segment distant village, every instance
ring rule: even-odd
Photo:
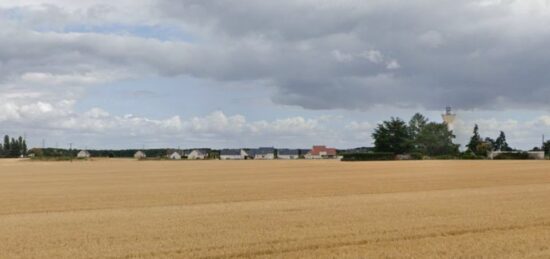
[[[536,146],[527,151],[515,149],[508,144],[506,134],[501,130],[496,138],[480,136],[478,124],[474,126],[470,140],[465,146],[465,150],[461,151],[459,144],[454,143],[455,135],[453,131],[453,126],[456,116],[452,111],[451,107],[447,107],[442,117],[443,122],[433,122],[423,115],[419,113],[414,114],[408,123],[402,119],[393,117],[378,124],[371,134],[374,141],[374,147],[363,147],[351,149],[338,149],[321,145],[316,145],[309,149],[295,149],[268,147],[228,149],[219,150],[207,148],[185,149],[157,149],[95,150],[74,150],[71,144],[69,149],[47,148],[33,148],[28,151],[25,137],[11,138],[5,135],[3,145],[0,143],[0,158],[8,158],[27,157],[45,160],[57,160],[88,159],[94,157],[125,158],[135,158],[141,160],[217,160],[285,160],[306,159],[310,160],[331,159],[346,161],[412,160],[439,159],[533,159],[541,160],[547,159],[550,152],[550,141],[546,141],[543,134],[541,146]]]
[[[350,152],[357,152],[359,149],[337,151],[336,148],[327,147],[323,145],[314,146],[310,149],[277,149],[273,147],[267,147],[240,149],[223,149],[219,150],[207,149],[199,149],[175,150],[167,149],[165,156],[159,156],[157,151],[150,153],[155,153],[152,158],[161,158],[173,160],[180,160],[184,159],[191,160],[204,160],[209,159],[232,160],[270,160],[279,159],[283,160],[306,159],[339,159],[343,158],[339,154]],[[82,150],[77,153],[76,157],[80,159],[87,159],[93,157],[93,151]],[[147,159],[148,155],[146,150],[138,150],[132,156],[137,159]],[[360,148],[366,151],[370,148]]]

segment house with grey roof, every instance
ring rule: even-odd
[[[247,152],[245,150],[241,149],[224,149],[220,151],[220,159],[223,160],[243,160],[248,158],[249,156]]]
[[[249,154],[249,156],[255,158],[253,159],[267,160],[271,160],[275,159],[275,149],[272,147],[260,147],[260,148],[252,150],[252,153],[254,154]]]
[[[299,155],[300,153],[298,149],[279,149],[277,153],[278,153],[277,155],[278,159],[288,160],[295,159],[299,159]]]

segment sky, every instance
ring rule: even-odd
[[[69,147],[95,149],[104,148],[205,147],[218,148],[267,146],[301,148],[319,144],[345,148],[374,145],[371,134],[378,123],[393,116],[407,121],[417,111],[439,123],[446,105],[451,105],[458,116],[453,130],[457,136],[456,142],[465,146],[475,124],[479,124],[481,136],[496,138],[501,130],[505,132],[512,148],[528,149],[540,145],[542,134],[550,135],[550,63],[550,1],[478,0],[416,0],[406,1],[384,0],[288,0],[268,1],[246,0],[30,0],[14,1],[0,0],[0,134],[25,135],[30,146]]]

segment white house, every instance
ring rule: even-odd
[[[313,146],[313,147],[305,156],[306,159],[333,159],[337,158],[337,152],[335,148],[328,148],[325,146]]]
[[[285,149],[279,149],[277,155],[278,159],[289,160],[295,159],[299,159],[299,150]]]
[[[91,156],[91,155],[88,151],[84,150],[82,150],[77,154],[77,158],[83,159],[90,158]]]
[[[176,151],[172,153],[168,156],[169,159],[174,160],[181,160],[182,158],[181,154],[178,152]]]
[[[204,151],[200,150],[193,150],[187,155],[187,159],[192,160],[202,160],[207,158],[208,157],[208,153]]]
[[[255,159],[264,160],[270,160],[275,159],[275,149],[271,147],[260,147],[259,149],[251,150],[250,154],[249,155]]]
[[[249,158],[247,152],[241,149],[225,149],[220,151],[220,159],[223,160],[241,160]]]
[[[146,154],[145,153],[141,151],[137,151],[134,155],[134,158],[138,159],[142,159],[146,158]]]

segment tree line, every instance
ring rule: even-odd
[[[55,157],[64,157],[68,158],[76,156],[80,150],[76,149],[72,149],[46,148],[33,148],[28,152],[33,154],[36,157],[44,157],[48,158]],[[88,150],[88,151],[92,157],[101,157],[122,158],[126,158],[133,157],[136,152],[141,150],[136,149],[127,149],[125,150]],[[149,149],[145,150],[142,150],[148,157],[161,157],[166,155],[169,149]]]
[[[489,137],[483,138],[479,133],[479,126],[475,125],[472,136],[466,147],[466,152],[459,152],[460,145],[452,142],[456,137],[453,132],[446,123],[430,122],[423,114],[417,113],[407,123],[399,118],[392,118],[377,125],[372,135],[375,147],[375,152],[379,152],[392,153],[397,155],[406,154],[415,154],[419,156],[427,156],[434,157],[443,156],[450,157],[464,156],[464,158],[481,158],[486,156],[490,151],[514,151],[507,142],[505,133],[502,130],[496,140]],[[544,144],[544,150],[548,153],[550,150],[550,140]]]
[[[23,137],[19,136],[18,138],[11,138],[7,135],[5,135],[4,138],[3,143],[0,143],[0,157],[5,158],[15,158],[26,155],[27,153],[27,146],[26,141]]]
[[[376,152],[384,152],[396,154],[417,154],[423,156],[434,156],[459,155],[459,145],[452,142],[456,137],[451,130],[449,130],[448,125],[444,123],[430,122],[423,114],[417,113],[407,123],[399,118],[392,118],[377,125],[372,135],[374,142]]]
[[[479,128],[477,124],[474,127],[473,134],[469,142],[466,146],[469,153],[478,156],[485,156],[488,152],[495,151],[514,151],[514,149],[509,146],[507,142],[505,133],[501,130],[498,138],[494,139],[487,137],[484,139],[480,136],[479,132]]]

